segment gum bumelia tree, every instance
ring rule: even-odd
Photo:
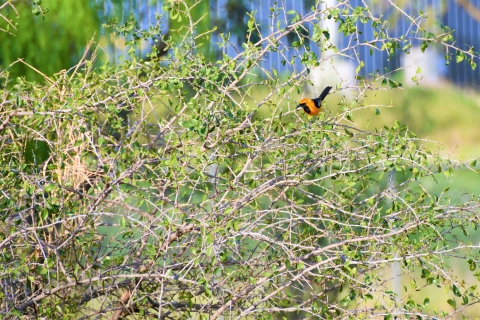
[[[411,24],[408,33],[393,37],[386,22],[367,7],[344,1],[330,8],[312,1],[312,8],[304,15],[277,6],[270,9],[269,25],[263,25],[254,12],[246,15],[247,35],[239,49],[226,32],[215,45],[210,39],[215,28],[199,33],[195,1],[174,1],[163,4],[169,18],[177,22],[165,37],[159,37],[162,19],[144,31],[134,19],[111,27],[127,41],[129,57],[116,65],[98,63],[95,45],[88,46],[84,56],[72,69],[45,78],[44,84],[24,78],[11,79],[8,69],[1,71],[2,82],[0,112],[0,264],[0,316],[7,318],[146,318],[150,319],[242,317],[274,318],[292,315],[325,319],[453,316],[474,314],[479,297],[475,281],[464,282],[450,265],[466,265],[475,276],[479,248],[467,235],[478,228],[478,199],[472,197],[459,204],[448,201],[448,191],[435,194],[423,187],[422,181],[454,173],[458,167],[474,169],[476,163],[452,161],[426,149],[422,140],[398,123],[371,132],[355,124],[355,113],[363,109],[380,112],[364,101],[369,92],[400,87],[388,71],[362,78],[359,51],[363,47],[390,55],[409,51],[412,44],[445,48],[447,62],[454,54],[475,66],[476,52],[457,49],[447,26],[435,34],[422,29],[422,15],[410,16],[399,6],[390,7]],[[313,121],[295,112],[298,97],[307,82],[310,70],[333,59],[347,56],[358,62],[356,85],[332,84],[335,90],[348,89],[354,100],[341,99],[339,113],[326,110]],[[155,48],[145,60],[135,55],[135,47],[144,39],[161,40],[169,53],[158,55]],[[287,52],[296,56],[282,61],[294,71],[285,78],[281,70],[266,69],[261,61],[269,54],[287,58]],[[332,30],[321,26],[324,21],[334,21],[342,36],[351,39],[347,49],[336,48],[329,40]],[[366,25],[375,32],[372,40],[360,43],[358,25]],[[444,300],[432,293],[437,287],[451,292]],[[314,46],[330,56],[316,56]],[[236,55],[221,54],[234,46]],[[215,50],[201,50],[201,45],[214,46]],[[392,284],[402,278],[400,290]],[[332,94],[325,103],[335,104]]]

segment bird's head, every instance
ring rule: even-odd
[[[305,99],[300,100],[299,104],[297,105],[296,110],[303,109],[306,113],[310,113],[311,112],[310,106],[311,108],[314,104],[312,100],[307,98],[303,98]]]

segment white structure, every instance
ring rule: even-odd
[[[352,97],[351,87],[355,86],[355,66],[354,62],[341,58],[331,50],[322,52],[320,65],[312,70],[309,77],[313,84],[313,88],[309,86],[308,90],[312,96],[316,96],[320,94],[324,87],[331,85],[334,89],[339,88],[344,88],[340,92],[347,97],[347,99]],[[323,21],[322,26],[323,29],[328,29],[330,36],[329,40],[323,39],[338,48],[339,42],[338,27],[333,19],[329,19]],[[325,8],[333,7],[337,4],[337,0],[325,0]]]
[[[401,58],[401,63],[404,73],[403,85],[408,86],[417,85],[412,79],[415,75],[417,77],[417,81],[423,85],[432,86],[438,85],[438,83],[445,71],[446,68],[445,63],[441,55],[436,50],[431,49],[422,54],[420,47],[412,47],[410,54],[403,54]],[[419,74],[416,70],[421,71]]]

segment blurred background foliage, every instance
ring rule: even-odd
[[[43,81],[43,76],[17,60],[22,59],[29,64],[48,76],[73,66],[78,62],[89,40],[98,34],[101,24],[101,18],[96,13],[95,6],[87,1],[74,1],[48,0],[41,4],[42,8],[49,9],[45,16],[31,14],[34,7],[31,1],[21,1],[15,4],[15,9],[8,7],[2,13],[9,17],[16,26],[17,30],[10,28],[10,33],[0,32],[0,62],[3,69],[8,68],[13,77],[23,76],[30,80]],[[7,29],[8,23],[2,19],[1,24],[2,28]]]

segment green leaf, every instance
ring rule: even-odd
[[[126,220],[124,216],[122,216],[120,220],[120,226],[121,228],[125,228],[126,226]]]
[[[447,302],[447,303],[455,309],[456,309],[456,301],[452,299],[448,299]]]
[[[40,275],[43,275],[48,274],[48,268],[42,267],[39,272]]]
[[[469,63],[470,63],[472,71],[473,70],[475,70],[477,65],[476,64],[473,59],[469,59]]]
[[[357,75],[364,66],[364,62],[362,61],[361,60],[355,71],[355,72]]]
[[[41,213],[41,217],[42,221],[46,221],[50,215],[49,210],[47,208],[43,208]]]
[[[328,40],[330,39],[330,35],[328,30],[322,30],[323,36]]]
[[[422,269],[421,274],[421,278],[426,278],[430,275],[430,271],[427,269]]]
[[[421,50],[423,54],[428,47],[428,45],[427,41],[423,41],[421,45]]]
[[[430,300],[428,297],[424,299],[423,306],[425,308],[427,308],[430,302]]]
[[[350,301],[354,301],[356,298],[356,294],[355,290],[351,289],[349,293],[349,297]]]
[[[461,296],[461,292],[460,291],[456,285],[453,285],[452,288],[453,294],[454,292],[455,296],[459,297]]]
[[[53,184],[50,183],[46,185],[44,189],[45,191],[49,193],[53,191],[58,189],[58,187],[54,184]]]
[[[189,128],[190,129],[196,127],[198,124],[198,120],[194,119],[190,119],[182,122],[182,126],[185,128]]]
[[[476,262],[474,260],[470,259],[468,261],[470,271],[475,271],[476,267]]]
[[[414,309],[416,304],[415,303],[413,300],[408,300],[405,304],[406,308],[409,309]]]

